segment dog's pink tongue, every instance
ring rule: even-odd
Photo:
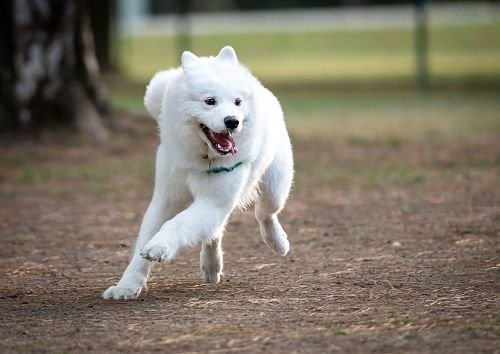
[[[230,133],[214,133],[213,136],[213,140],[223,148],[226,149],[230,149],[232,154],[236,154],[238,150],[234,141],[233,138]]]

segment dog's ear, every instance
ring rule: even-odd
[[[227,46],[223,48],[222,48],[217,57],[218,59],[226,61],[235,63],[237,64],[238,63],[238,59],[236,54],[234,50],[231,46]]]
[[[199,59],[196,55],[189,51],[184,51],[181,57],[181,64],[184,71],[190,66],[197,60]]]

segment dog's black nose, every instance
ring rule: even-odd
[[[239,120],[238,120],[233,116],[229,116],[224,118],[224,123],[227,128],[233,130],[231,129],[236,129],[239,125]]]

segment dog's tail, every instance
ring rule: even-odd
[[[171,70],[162,71],[155,74],[148,84],[144,98],[144,104],[147,110],[155,120],[160,121],[161,114],[163,107],[163,103],[165,95],[171,83],[178,77],[181,72],[181,69],[169,69]]]

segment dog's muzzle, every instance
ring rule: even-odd
[[[200,127],[210,143],[212,148],[221,155],[225,155],[229,153],[233,155],[237,153],[238,151],[236,144],[232,136],[231,132],[228,131],[220,133],[216,133],[205,125],[200,123]],[[225,125],[230,129],[236,129],[239,124],[239,121],[233,117],[227,117],[224,121]],[[234,128],[229,128],[227,125],[234,126]]]

